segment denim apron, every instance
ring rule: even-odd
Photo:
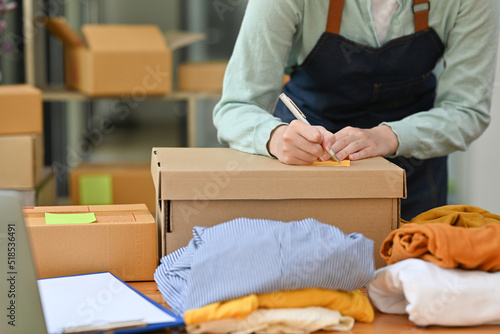
[[[330,0],[327,28],[303,63],[293,68],[289,82],[284,86],[283,90],[303,112],[312,125],[320,125],[334,133],[347,126],[362,128],[370,128],[378,125],[382,122],[396,121],[418,112],[431,110],[434,104],[437,81],[432,71],[444,52],[444,46],[434,29],[428,27],[429,3],[424,0],[414,0],[415,24],[415,33],[392,40],[380,47],[372,47],[360,44],[339,35],[344,0]],[[446,205],[447,193],[447,156],[423,160],[412,158],[397,157],[389,160],[406,170],[407,180],[407,198],[402,200],[402,218],[408,220],[421,213],[435,207]],[[291,122],[295,118],[280,100],[273,114],[286,122]]]

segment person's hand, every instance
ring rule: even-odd
[[[268,145],[268,149],[270,153],[283,163],[297,165],[310,164],[319,159],[323,161],[329,160],[332,157],[324,150],[329,150],[332,145],[335,141],[335,136],[324,128],[320,126],[313,126],[297,120],[293,120],[288,126],[284,125],[277,127],[272,133]]]
[[[340,160],[347,158],[351,160],[357,160],[377,156],[386,156],[394,154],[396,152],[399,145],[398,139],[396,135],[389,126],[383,125],[367,129],[363,129],[351,127],[347,127],[335,133],[335,138],[337,139],[334,143],[332,149]]]

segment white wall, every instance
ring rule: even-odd
[[[493,102],[491,111],[492,119],[491,124],[482,136],[472,144],[467,152],[454,153],[450,158],[450,175],[452,182],[456,182],[456,196],[453,201],[459,204],[464,204],[477,206],[496,214],[500,214],[500,53],[497,60],[496,76],[493,94]]]

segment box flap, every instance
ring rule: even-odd
[[[70,27],[65,18],[59,17],[54,17],[45,19],[45,24],[48,30],[56,37],[61,40],[62,43],[66,46],[83,46],[84,44],[83,42],[76,32]]]
[[[159,199],[172,200],[263,199],[346,198],[402,198],[406,195],[404,170],[381,157],[367,159],[352,162],[350,167],[329,167],[295,166],[287,165],[268,157],[247,154],[228,148],[154,148],[151,168],[156,187],[160,187],[158,193]]]
[[[194,43],[205,39],[207,35],[200,33],[195,33],[179,31],[168,31],[164,34],[168,45],[171,50],[176,50]]]
[[[154,25],[103,25],[89,24],[83,26],[82,30],[86,40],[89,49],[96,51],[143,51],[147,52],[156,51],[166,51],[167,49],[165,38],[158,27]]]

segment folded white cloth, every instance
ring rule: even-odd
[[[443,326],[471,326],[491,324],[500,324],[500,272],[493,273],[458,269],[445,269],[426,261],[415,259],[408,259],[380,269],[376,271],[376,279],[370,283],[367,289],[369,297],[375,307],[384,313],[401,314],[407,313],[411,321],[420,326],[438,325]]]
[[[347,331],[353,328],[355,320],[349,316],[343,316],[339,312],[321,307],[308,307],[306,308],[270,309],[259,309],[243,319],[226,319],[216,320],[196,325],[186,327],[187,331],[192,334],[212,333],[219,334],[225,333],[236,334],[263,333],[273,334],[280,333],[288,333],[292,334],[309,333],[321,330],[330,331]]]

